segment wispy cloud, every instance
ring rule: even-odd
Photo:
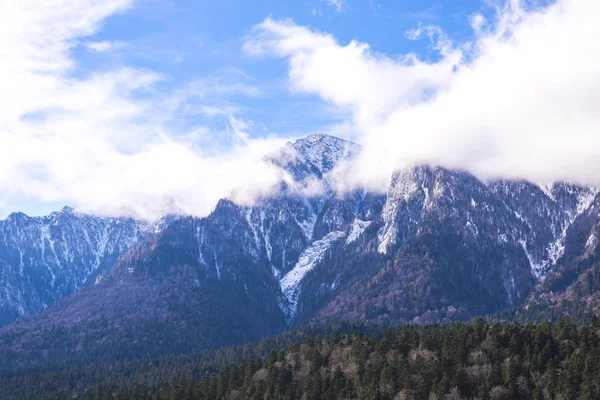
[[[187,111],[193,113],[197,113],[202,114],[209,117],[222,116],[228,116],[235,115],[240,110],[238,106],[228,105],[217,106],[201,104],[195,107],[189,107]]]
[[[238,95],[250,97],[255,97],[260,96],[262,92],[260,87],[248,82],[248,78],[242,77],[242,79],[238,79],[237,77],[232,78],[227,76],[215,76],[196,80],[187,85],[186,88],[188,95],[194,95],[205,98],[217,96],[225,96]]]
[[[438,63],[428,63],[421,61],[412,53],[396,58],[372,51],[368,44],[352,41],[346,45],[340,45],[331,35],[315,32],[305,27],[299,26],[290,20],[278,21],[268,18],[254,29],[254,33],[244,45],[244,49],[251,54],[270,54],[289,59],[289,82],[293,91],[315,93],[327,101],[353,112],[356,122],[362,129],[366,129],[398,107],[405,107],[428,98],[430,92],[438,90],[449,82],[455,68],[463,57],[461,51],[455,50]]]
[[[478,13],[471,14],[470,21],[472,29],[476,32],[479,32],[485,24],[486,23],[486,19],[482,14]]]
[[[322,0],[324,1],[329,5],[335,8],[337,12],[343,12],[346,6],[346,0]]]
[[[93,52],[105,52],[117,50],[122,49],[126,46],[126,43],[119,41],[102,41],[98,42],[85,42],[86,48]]]
[[[194,82],[181,91],[163,92],[160,84],[166,78],[154,71],[116,65],[107,70],[78,71],[70,50],[99,30],[104,18],[130,8],[132,2],[127,0],[100,2],[93,0],[65,0],[46,5],[37,1],[6,2],[0,14],[0,46],[3,52],[3,61],[0,65],[0,190],[5,205],[12,199],[34,199],[39,202],[71,204],[81,209],[110,214],[129,214],[150,218],[163,211],[166,203],[190,214],[201,215],[210,211],[218,199],[228,195],[236,187],[236,200],[251,202],[257,194],[268,192],[281,175],[276,171],[255,161],[265,153],[281,145],[284,141],[269,137],[257,139],[251,136],[252,125],[228,117],[222,132],[234,139],[233,145],[217,150],[195,145],[189,140],[207,128],[200,126],[186,126],[183,132],[172,134],[166,128],[192,96],[200,96],[206,113],[217,112],[217,106],[203,100],[231,95],[258,96],[258,89],[239,79],[227,80],[223,78]],[[107,50],[116,44],[110,43],[92,45],[97,50]],[[220,141],[218,135],[209,135],[216,144]]]

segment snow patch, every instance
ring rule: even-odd
[[[335,290],[339,285],[340,281],[339,282],[339,277],[335,279],[332,283],[330,287],[331,290]]]
[[[323,174],[328,172],[343,161],[352,159],[360,152],[360,146],[335,137],[320,133],[314,133],[294,142],[291,146],[296,152],[296,156],[303,162],[312,164],[315,167]]]
[[[586,250],[594,250],[595,247],[598,242],[598,240],[594,233],[592,233],[587,240],[585,246]]]
[[[527,224],[527,219],[522,216],[519,212],[515,211],[514,210],[514,214],[518,219]]]
[[[216,272],[218,280],[222,279],[221,278],[221,265],[218,260],[216,252],[217,251],[213,249],[213,257],[215,265]]]
[[[196,231],[196,235],[198,246],[198,261],[200,265],[205,266],[207,265],[202,252],[202,246],[204,242],[204,227],[200,228],[201,227],[197,227]]]
[[[424,182],[421,185],[421,187],[423,191],[425,196],[422,209],[425,209],[427,206],[429,202],[429,190],[426,186]]]
[[[575,215],[572,215],[564,226],[560,235],[553,243],[551,243],[548,249],[549,265],[555,265],[564,253],[565,247],[565,241],[568,229],[576,219],[579,216],[585,212],[591,205],[598,193],[598,189],[593,188],[581,193],[578,198],[577,206]]]
[[[314,229],[314,227],[317,221],[317,217],[315,213],[311,213],[306,220],[301,220],[295,219],[296,222],[302,231],[304,235],[307,240],[312,240]]]
[[[94,258],[94,261],[91,267],[91,271],[97,270],[101,263],[101,261],[104,256],[108,243],[108,225],[104,225],[98,237],[96,246],[93,246],[90,240],[89,235],[86,229],[84,229],[84,235]]]
[[[281,273],[282,272],[273,266],[271,267],[273,276],[278,279],[280,277]]]
[[[313,269],[318,263],[322,261],[326,253],[331,248],[332,244],[346,235],[341,231],[335,231],[328,234],[320,240],[313,242],[308,248],[303,251],[294,267],[280,281],[280,286],[287,304],[282,304],[282,310],[286,316],[287,324],[291,321],[296,313],[297,304],[300,293],[300,283],[307,273]]]
[[[267,254],[267,258],[270,263],[272,259],[272,247],[270,241],[270,237],[271,229],[265,230],[265,226],[264,222],[266,217],[265,214],[264,210],[260,210],[259,214],[260,218],[260,223],[259,227],[260,233],[264,241],[265,249]]]
[[[469,230],[475,237],[479,236],[479,233],[477,225],[473,223],[469,220],[468,219],[465,225],[465,228]]]
[[[263,229],[257,229],[256,224],[252,220],[253,208],[246,208],[244,213],[247,223],[251,230],[253,235],[255,248],[250,251],[256,260],[258,260],[260,253],[260,241],[259,232]]]
[[[535,277],[538,279],[542,278],[547,270],[548,265],[550,261],[543,261],[537,264],[534,259],[527,249],[526,240],[519,240],[519,243],[523,249],[528,260],[530,265],[531,270]]]
[[[510,306],[514,306],[513,292],[516,292],[517,296],[517,297],[521,297],[519,292],[516,288],[516,285],[514,277],[511,270],[509,270],[507,279],[506,279],[504,284],[508,299],[508,303]]]
[[[357,240],[364,232],[371,223],[371,221],[364,221],[359,219],[355,219],[350,229],[348,236],[346,240],[346,244],[350,244]]]
[[[553,193],[552,194],[553,184],[546,184],[544,185],[538,185],[538,186],[542,191],[545,195],[553,201],[557,201],[556,200]]]
[[[402,171],[394,175],[391,185],[388,191],[387,198],[382,213],[382,217],[384,225],[378,235],[379,244],[378,249],[378,253],[386,254],[390,247],[396,243],[398,227],[397,226],[397,216],[401,204],[406,203],[421,189],[426,193],[424,207],[429,199],[428,193],[424,187],[423,179],[418,168],[406,171]],[[434,188],[434,198],[436,196]]]
[[[565,242],[568,230],[575,220],[589,208],[600,190],[596,188],[590,188],[579,194],[576,207],[575,213],[569,213],[569,217],[563,226],[561,231],[554,241],[550,243],[546,249],[547,258],[538,263],[535,262],[533,257],[527,252],[525,241],[521,240],[520,242],[529,260],[532,272],[538,280],[545,276],[552,266],[554,266],[563,255],[565,250]],[[545,192],[550,190],[551,186],[540,186],[544,193],[554,200],[555,199]],[[516,212],[515,215],[523,221],[528,222]]]

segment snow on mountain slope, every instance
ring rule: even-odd
[[[164,343],[178,336],[183,347],[201,350],[205,343],[219,346],[266,335],[313,320],[378,320],[393,323],[452,321],[520,305],[537,283],[532,274],[542,276],[555,267],[550,264],[535,268],[541,261],[559,258],[564,234],[572,235],[571,223],[578,224],[596,190],[558,183],[541,188],[528,182],[510,181],[483,182],[467,172],[428,166],[418,166],[394,173],[386,193],[373,193],[363,189],[341,194],[327,188],[304,197],[282,184],[281,190],[248,207],[223,198],[206,218],[181,217],[147,227],[133,220],[98,218],[65,210],[47,217],[31,218],[19,213],[0,223],[0,321],[6,323],[19,315],[38,312],[93,280],[99,271],[110,271],[100,284],[81,290],[39,315],[16,325],[24,338],[22,349],[41,349],[39,332],[51,324],[72,327],[76,315],[78,330],[65,329],[70,342],[95,348],[98,337],[110,337],[117,343],[131,343],[138,326],[151,326],[157,334],[145,337],[142,348],[162,352]],[[289,144],[263,159],[282,168],[300,182],[325,181],[340,162],[350,162],[360,152],[360,146],[327,135],[313,134]],[[591,253],[597,246],[600,229],[586,231],[581,242]],[[153,234],[146,240],[140,240],[149,230]],[[109,327],[94,322],[101,318]],[[149,317],[149,325],[138,324]]]
[[[264,158],[265,161],[270,162],[286,170],[298,181],[302,181],[308,178],[322,179],[327,173],[331,171],[342,162],[351,160],[358,155],[361,149],[360,145],[332,136],[320,133],[314,133],[299,139],[292,143],[288,142],[284,147],[269,155]]]
[[[364,232],[370,225],[373,221],[364,221],[357,218],[354,221],[350,229],[348,236],[346,240],[346,244],[350,244],[356,241]]]
[[[416,227],[421,211],[425,208],[429,195],[428,189],[421,189],[426,186],[427,174],[426,168],[420,167],[397,172],[393,177],[387,193],[387,199],[382,214],[383,226],[378,234],[379,242],[378,251],[383,254],[387,253],[389,249],[395,245],[404,241]]]
[[[534,269],[538,276],[543,276],[543,273],[547,271],[549,266],[555,265],[560,257],[564,254],[565,248],[565,241],[568,229],[573,223],[578,216],[579,216],[589,208],[598,193],[598,189],[593,188],[591,189],[581,191],[577,196],[577,203],[574,212],[568,212],[569,217],[562,229],[559,236],[547,247],[548,260],[536,265]]]
[[[30,217],[22,213],[13,213],[5,220],[0,221],[0,325],[5,324],[22,315],[39,312],[67,295],[72,293],[104,271],[143,234],[146,224],[132,219],[124,218],[105,218],[79,213],[66,206],[60,211],[41,217]]]
[[[282,307],[288,323],[294,316],[296,311],[297,303],[300,292],[300,283],[307,273],[315,267],[318,263],[322,261],[326,253],[334,243],[344,237],[346,233],[339,231],[335,231],[328,234],[320,240],[314,242],[307,248],[303,251],[293,269],[286,274],[280,281],[281,289],[287,301]]]
[[[521,230],[520,243],[529,260],[534,275],[539,279],[543,278],[553,267],[564,252],[565,239],[569,228],[578,217],[589,208],[599,189],[578,186],[565,183],[557,183],[539,186],[531,183],[520,181],[497,181],[488,184],[489,189],[504,202],[514,213],[524,226]]]
[[[596,190],[558,183],[541,187],[525,182],[511,181],[483,182],[465,172],[427,166],[417,166],[394,173],[386,194],[358,191],[340,195],[327,188],[315,194],[302,196],[285,188],[251,207],[240,206],[228,200],[220,201],[211,216],[194,220],[193,227],[185,228],[181,221],[181,232],[174,229],[169,239],[176,243],[184,232],[190,236],[185,248],[189,253],[184,258],[181,251],[155,255],[165,270],[179,259],[198,267],[215,278],[216,284],[231,284],[247,293],[257,293],[276,302],[283,298],[282,307],[288,321],[296,315],[304,312],[300,305],[307,281],[301,281],[316,268],[332,245],[340,258],[369,253],[368,261],[393,259],[408,242],[443,226],[460,237],[465,246],[481,247],[481,265],[486,265],[485,254],[511,252],[507,260],[520,262],[526,255],[534,275],[541,277],[551,269],[564,250],[564,237],[570,225],[588,206]],[[170,220],[147,227],[133,220],[101,218],[79,214],[66,209],[47,217],[31,218],[16,213],[0,224],[0,308],[0,323],[24,314],[37,312],[78,289],[114,263],[117,258],[149,231],[156,233],[176,222]],[[332,136],[316,133],[300,139],[267,156],[263,160],[282,168],[298,181],[327,180],[328,174],[343,162],[350,162],[362,150],[359,145]],[[171,244],[165,241],[166,246],[139,250],[143,254],[164,251]],[[346,283],[331,275],[328,285],[342,288]],[[510,271],[496,279],[519,280],[518,276],[508,277]],[[139,265],[127,265],[125,271],[135,272]],[[308,280],[324,278],[315,271]],[[511,299],[519,298],[509,287]],[[149,271],[156,266],[144,265]]]
[[[351,159],[357,155],[360,150],[360,146],[350,142],[331,136],[320,133],[314,133],[296,141],[292,146],[296,149],[297,153],[304,161],[308,162],[317,167],[319,171],[323,174],[330,171],[343,161]]]

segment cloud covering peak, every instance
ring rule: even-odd
[[[369,186],[387,184],[391,170],[418,163],[426,163],[468,170],[483,178],[522,178],[537,182],[563,180],[597,185],[600,181],[596,167],[600,154],[600,55],[597,49],[600,26],[594,21],[600,10],[600,3],[593,0],[559,0],[549,6],[534,8],[518,0],[510,0],[497,9],[493,20],[488,21],[480,15],[471,16],[474,40],[458,45],[453,44],[439,27],[427,26],[408,32],[407,36],[415,40],[425,37],[439,53],[435,61],[423,60],[411,53],[393,57],[373,51],[368,44],[355,41],[343,45],[330,35],[297,25],[293,21],[267,19],[256,27],[244,46],[246,52],[283,58],[288,61],[290,86],[297,91],[316,94],[328,102],[350,113],[365,149],[360,163],[354,166],[347,179]]]

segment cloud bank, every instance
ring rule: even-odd
[[[293,21],[267,19],[255,27],[244,46],[245,52],[283,58],[289,63],[289,82],[292,90],[316,94],[326,101],[350,113],[365,149],[360,161],[343,175],[343,187],[362,184],[375,188],[384,188],[393,170],[418,163],[426,163],[467,170],[483,178],[518,178],[538,182],[563,180],[586,184],[600,185],[597,167],[600,159],[600,59],[597,41],[600,36],[600,26],[595,20],[600,10],[600,2],[593,0],[559,0],[544,8],[536,8],[518,0],[511,0],[496,10],[494,19],[475,14],[469,19],[475,35],[472,41],[456,45],[437,26],[423,26],[406,33],[410,40],[429,40],[439,56],[434,61],[424,60],[411,53],[393,57],[373,51],[367,44],[354,41],[344,45],[328,34],[297,25]]]
[[[0,47],[2,54],[0,70],[0,207],[13,199],[34,199],[38,202],[68,204],[84,210],[113,215],[132,215],[150,219],[169,210],[198,215],[209,213],[219,199],[236,190],[236,200],[244,203],[270,191],[282,173],[256,162],[262,155],[281,145],[283,140],[270,138],[251,139],[245,131],[244,122],[231,118],[227,129],[209,134],[195,130],[174,135],[166,134],[164,127],[186,103],[190,97],[215,96],[211,90],[249,91],[248,87],[233,87],[222,84],[200,85],[197,81],[176,93],[162,93],[158,87],[165,78],[158,73],[124,66],[80,75],[70,52],[81,43],[91,51],[100,52],[118,47],[118,42],[80,42],[96,32],[107,17],[126,10],[132,5],[130,0],[64,0],[47,3],[31,0],[5,2],[0,13]],[[209,145],[199,149],[192,140],[200,134],[203,143],[228,141],[233,144],[216,152]],[[208,108],[202,112],[213,113],[220,110]]]
[[[288,81],[292,92],[316,94],[337,111],[351,116],[344,129],[365,146],[358,162],[336,172],[335,180],[341,191],[361,185],[384,191],[393,170],[420,162],[468,170],[483,178],[523,178],[539,183],[560,180],[600,185],[597,169],[600,152],[600,52],[596,51],[600,28],[595,19],[600,12],[600,2],[593,0],[559,0],[547,7],[535,8],[518,0],[510,0],[491,15],[474,14],[469,17],[474,39],[456,45],[439,26],[421,25],[405,33],[408,40],[426,40],[436,56],[426,60],[412,53],[391,56],[373,51],[368,44],[355,41],[342,45],[332,35],[286,21],[268,18],[251,31],[242,48],[246,53],[284,59],[288,65]],[[150,219],[169,210],[205,216],[221,198],[234,193],[235,200],[246,205],[271,192],[279,180],[290,178],[256,160],[285,143],[283,139],[270,136],[255,139],[249,132],[253,122],[231,116],[239,108],[226,100],[231,93],[251,99],[261,96],[260,86],[241,81],[225,82],[218,78],[194,81],[173,92],[165,92],[161,85],[168,78],[155,71],[122,66],[88,72],[80,71],[72,55],[74,48],[99,53],[124,47],[124,43],[90,40],[107,17],[130,9],[132,0],[63,0],[47,5],[31,0],[5,3],[0,14],[0,88],[0,209],[15,199],[29,199],[48,204],[62,203],[93,212],[115,215],[132,215]],[[223,117],[229,122],[220,133],[201,126],[174,133],[165,128],[183,111],[207,117]],[[208,97],[219,101],[206,104]]]

